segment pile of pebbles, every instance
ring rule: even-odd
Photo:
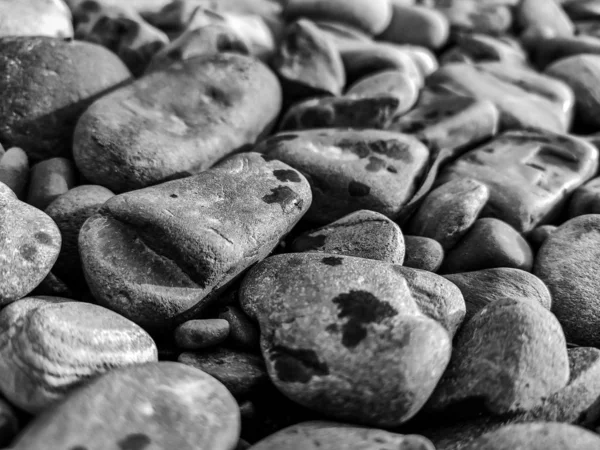
[[[600,0],[67,0],[0,0],[0,447],[15,450],[393,450],[598,450],[600,444]]]

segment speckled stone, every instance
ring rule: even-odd
[[[464,450],[539,450],[593,450],[600,447],[600,437],[596,434],[582,428],[571,425],[554,422],[538,422],[536,423],[509,425],[498,430],[484,435],[465,446]]]
[[[413,235],[427,237],[438,241],[446,251],[454,247],[473,225],[489,199],[489,190],[487,186],[475,180],[467,178],[453,180],[440,186],[434,190],[426,197],[414,216],[406,230],[408,234]]]
[[[487,185],[490,192],[490,198],[483,212],[484,217],[489,215],[505,221],[520,232],[527,232],[539,225],[553,221],[563,210],[567,197],[577,188],[595,175],[598,169],[598,151],[592,144],[574,136],[543,131],[515,131],[504,133],[493,140],[465,154],[446,167],[439,176],[438,185],[453,179],[467,177],[475,179]]]
[[[193,317],[213,300],[218,300],[219,294],[248,267],[266,257],[307,211],[311,203],[310,186],[302,175],[282,162],[273,160],[267,161],[258,153],[243,153],[229,158],[215,167],[196,176],[174,181],[113,197],[83,225],[79,238],[79,248],[85,273],[91,292],[100,304],[116,311],[145,327],[167,329]]]
[[[29,163],[27,155],[23,150],[17,147],[13,147],[0,156],[0,182],[3,183],[11,189],[19,199],[24,200],[25,198],[25,192],[29,179]]]
[[[355,427],[347,424],[330,422],[304,422],[284,429],[264,439],[252,446],[250,450],[296,450],[303,449],[310,450],[319,448],[353,450],[372,450],[376,448],[380,450],[435,450],[432,444],[425,437],[414,435],[404,435],[393,433],[378,429]]]
[[[265,368],[265,363],[259,355],[223,348],[214,349],[201,353],[182,353],[178,359],[179,362],[199,369],[215,378],[220,382],[235,396],[242,396],[255,393],[271,383]]]
[[[363,209],[369,209],[394,218],[415,192],[418,179],[425,169],[429,154],[427,148],[414,138],[403,134],[374,130],[321,129],[279,134],[267,139],[254,149],[258,152],[263,153],[268,157],[279,159],[300,171],[307,177],[313,192],[313,204],[306,217],[310,221],[320,225],[330,223],[350,213]]]
[[[295,252],[319,252],[346,255],[389,262],[395,264],[402,264],[404,260],[405,250],[403,234],[398,225],[380,213],[367,210],[361,210],[350,214],[330,224],[304,234],[295,239],[290,248]]]
[[[560,322],[570,343],[594,347],[600,345],[600,307],[597,292],[600,288],[597,274],[600,269],[599,251],[600,239],[600,215],[592,214],[577,217],[566,222],[548,237],[540,249],[535,262],[534,273],[548,286],[553,299],[552,310]]]
[[[432,239],[418,236],[404,235],[406,253],[405,254],[404,266],[412,268],[435,272],[441,267],[444,257],[444,251],[440,243]]]
[[[569,378],[569,365],[565,337],[559,323],[552,314],[536,301],[505,298],[494,302],[480,310],[462,327],[456,338],[451,362],[436,390],[429,401],[427,409],[440,410],[471,400],[480,400],[483,407],[495,415],[532,409],[545,398],[566,386]]]
[[[179,348],[193,350],[214,347],[226,340],[230,332],[229,322],[222,319],[204,319],[202,320],[191,320],[183,323],[176,328],[174,336],[176,344]]]
[[[32,163],[55,156],[71,156],[73,131],[78,118],[98,96],[130,79],[130,73],[116,55],[101,46],[77,41],[70,42],[46,37],[5,37],[0,40],[0,91],[4,93],[0,108],[0,141],[7,147],[17,146],[24,150]]]
[[[405,422],[421,408],[442,375],[450,355],[451,344],[449,334],[439,323],[424,315],[413,297],[405,267],[362,258],[314,253],[275,255],[255,266],[244,279],[240,291],[240,302],[246,313],[259,322],[261,330],[261,348],[271,380],[279,390],[299,404],[338,419],[378,426],[392,427]]]
[[[264,133],[268,132],[281,107],[281,88],[274,74],[260,62],[247,56],[231,53],[196,57],[173,66],[166,70],[151,73],[95,102],[78,121],[74,136],[73,155],[79,171],[91,182],[107,187],[117,194],[204,171],[226,156],[251,144]],[[189,85],[197,86],[191,91]]]
[[[82,185],[70,190],[54,200],[46,209],[45,213],[58,225],[62,238],[62,244],[59,256],[53,268],[57,275],[65,279],[68,284],[81,287],[85,285],[85,281],[78,248],[78,238],[81,228],[87,219],[97,213],[101,206],[114,195],[111,191],[101,186],[93,185]]]
[[[38,413],[62,400],[67,394],[84,381],[108,370],[133,364],[157,361],[157,351],[155,343],[146,332],[128,320],[104,308],[88,303],[70,301],[66,299],[46,297],[31,297],[16,302],[0,311],[0,330],[2,334],[0,341],[0,390],[14,404],[30,413]]]
[[[443,275],[444,277],[453,283],[460,289],[466,304],[466,315],[465,320],[469,320],[476,313],[489,304],[505,298],[520,299],[527,299],[538,302],[545,308],[550,310],[552,301],[550,293],[545,284],[537,277],[527,272],[518,269],[501,267],[469,272]]]
[[[108,446],[125,450],[138,450],[154,448],[186,450],[208,449],[215,450],[233,450],[238,441],[240,429],[240,416],[237,404],[232,396],[218,381],[201,371],[178,363],[161,362],[141,365],[113,371],[94,380],[83,388],[76,391],[65,401],[35,419],[17,439],[13,445],[15,450],[40,450],[48,448],[102,450]],[[90,417],[112,418],[111,420],[91,421]]]
[[[63,0],[5,0],[0,3],[0,36],[45,36],[62,39],[73,37],[73,27],[71,23],[71,12]]]
[[[5,185],[0,182],[0,271],[2,278],[0,285],[0,305],[4,306],[26,295],[34,289],[49,273],[58,256],[61,245],[61,237],[60,232],[55,223],[43,212],[18,200],[13,192]]]

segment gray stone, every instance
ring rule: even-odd
[[[339,254],[389,262],[395,264],[402,264],[405,256],[404,238],[399,226],[382,214],[367,210],[361,210],[350,214],[330,224],[304,234],[295,239],[291,247],[294,252],[317,252]]]
[[[0,374],[0,390],[14,404],[30,413],[38,413],[66,397],[74,388],[93,377],[108,370],[134,364],[141,364],[157,360],[157,351],[155,343],[147,333],[135,324],[113,312],[93,304],[70,301],[66,299],[42,297],[34,297],[21,300],[6,307],[0,313]]]
[[[236,306],[229,305],[222,308],[219,312],[219,318],[226,320],[230,326],[230,331],[227,344],[234,347],[250,351],[258,351],[259,347],[259,332],[256,326],[242,310]]]
[[[58,197],[75,187],[77,174],[73,162],[65,158],[52,158],[35,164],[31,169],[27,199],[27,203],[41,210],[45,210],[48,205]]]
[[[63,0],[5,0],[0,3],[0,36],[46,36],[61,39],[73,38],[73,28],[71,22],[71,12]]]
[[[261,329],[261,347],[271,379],[277,388],[297,403],[337,419],[388,427],[397,426],[409,419],[423,406],[442,374],[450,357],[451,343],[448,332],[438,323],[422,313],[410,290],[408,279],[402,266],[362,258],[314,253],[275,255],[255,266],[244,279],[240,291],[240,302],[245,312],[258,321]]]
[[[569,201],[568,212],[570,219],[578,216],[590,214],[600,214],[600,177],[593,179],[582,186],[575,190]]]
[[[218,381],[201,371],[178,363],[161,362],[135,366],[109,372],[76,391],[65,401],[35,419],[13,444],[14,450],[75,449],[101,450],[107,447],[125,449],[140,449],[153,448],[187,450],[207,449],[216,450],[233,450],[238,442],[240,427],[240,416],[237,404],[232,396]],[[111,420],[92,421],[89,417],[100,417]]]
[[[61,243],[61,236],[58,228],[51,218],[39,210],[18,200],[13,192],[5,185],[0,182],[0,271],[2,278],[0,285],[0,305],[4,306],[28,294],[48,275],[59,254]]]
[[[598,273],[600,269],[600,215],[591,214],[577,217],[566,222],[547,238],[538,253],[533,271],[548,287],[553,299],[552,310],[560,322],[570,343],[595,347],[600,345],[600,300],[597,293],[600,288]]]
[[[191,350],[195,350],[212,347],[216,346],[226,340],[230,332],[229,322],[222,319],[204,319],[202,320],[191,320],[183,323],[176,328],[174,337],[176,343],[179,348]]]
[[[17,147],[10,148],[0,158],[0,182],[3,183],[11,189],[19,199],[24,200],[25,190],[29,180],[29,163],[27,155],[23,150]]]
[[[285,164],[276,160],[267,161],[257,153],[243,153],[232,157],[199,175],[120,195],[112,198],[84,224],[79,237],[79,248],[86,277],[92,293],[99,303],[146,327],[168,329],[191,318],[201,318],[197,314],[246,269],[267,256],[307,211],[311,203],[310,186],[302,175]]]
[[[432,239],[423,237],[406,235],[404,237],[406,250],[405,255],[404,266],[428,271],[435,272],[441,267],[444,257],[444,251],[441,245],[436,241]]]
[[[443,275],[444,277],[456,285],[462,293],[466,306],[466,315],[465,320],[469,320],[472,316],[491,303],[505,298],[516,299],[527,299],[539,302],[545,308],[550,310],[552,301],[550,293],[545,284],[537,277],[527,272],[517,269],[504,267],[487,269],[477,271]]]

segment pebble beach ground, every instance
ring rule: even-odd
[[[599,450],[600,439],[600,0],[0,0],[0,449],[19,450]]]

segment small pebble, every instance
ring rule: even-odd
[[[0,158],[0,181],[10,188],[20,200],[25,200],[25,191],[29,181],[29,164],[27,154],[21,149],[17,147],[14,147],[7,150]]]
[[[193,350],[214,347],[226,340],[230,332],[230,325],[226,320],[220,319],[205,319],[201,320],[193,320],[185,322],[175,329],[175,341],[178,347],[189,350]]]
[[[31,173],[27,198],[27,203],[41,210],[45,210],[48,205],[58,197],[65,193],[74,187],[76,182],[76,172],[73,162],[65,158],[52,158],[36,164],[31,168]]]
[[[441,266],[444,258],[444,251],[442,246],[436,241],[427,237],[404,235],[406,254],[403,266],[433,272],[437,272]]]

